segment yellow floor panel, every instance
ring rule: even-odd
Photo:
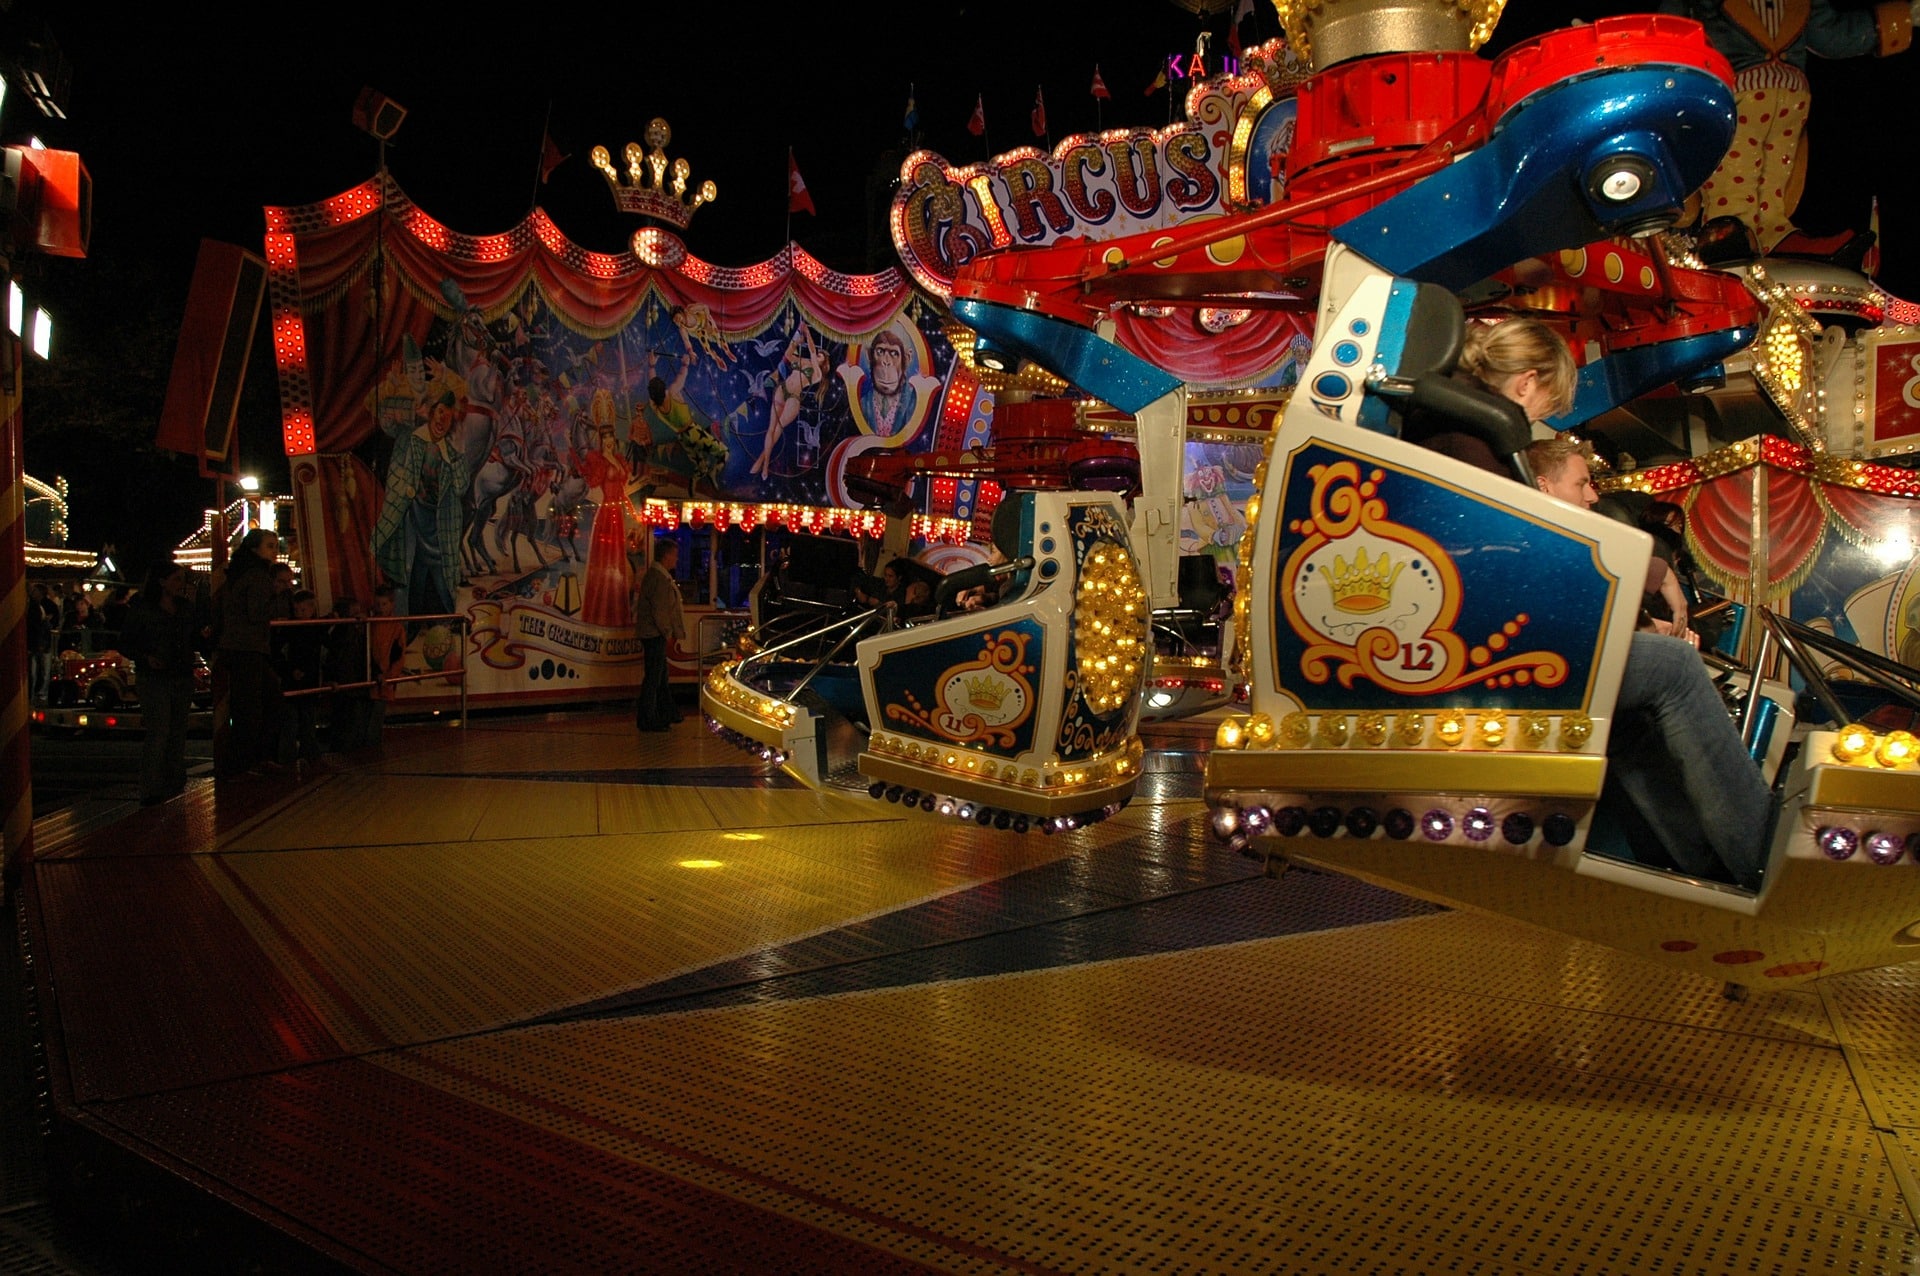
[[[1770,1032],[1766,1007],[1734,1007],[1740,1027],[1679,1025],[1514,994],[1511,976],[1539,954],[1524,929],[1459,914],[1350,932],[1374,939],[1406,929],[1459,932],[1481,959],[1427,982],[1424,970],[1353,962],[1325,936],[1286,938],[1023,975],[619,1023],[594,1023],[432,1047],[386,1065],[616,1153],[956,1272],[1030,1265],[1058,1271],[1913,1271],[1920,1245],[1879,1142],[1851,1089],[1842,1052],[1816,1045],[1796,1026]],[[1612,972],[1627,1002],[1660,1003],[1673,976],[1631,965]],[[1572,969],[1594,961],[1587,946],[1557,940]]]
[[[1688,976],[1647,977],[1660,968],[1632,956],[1521,923],[1461,911],[1435,915],[1415,923],[1378,930],[1324,932],[1300,941],[1325,946],[1336,968],[1363,971],[1383,977],[1413,979],[1437,989],[1477,991],[1487,988],[1481,926],[1497,926],[1504,937],[1498,996],[1557,1004],[1614,1015],[1832,1045],[1832,1029],[1817,996],[1810,991],[1756,991],[1743,1003],[1722,996],[1723,984]]]
[[[490,840],[591,835],[600,832],[596,790],[600,786],[584,783],[562,783],[505,779],[486,780],[482,810],[474,828]]]
[[[1849,975],[1820,985],[1859,1058],[1866,1082],[1891,1124],[1904,1128],[1915,1151],[1915,1165],[1920,1168],[1920,965],[1912,964]]]
[[[362,1048],[468,1032],[627,990],[673,974],[901,907],[1063,854],[1071,847],[1063,840],[1008,838],[1002,855],[981,856],[957,827],[935,825],[906,838],[897,822],[813,825],[747,841],[714,831],[417,844],[229,855],[203,872],[279,968],[315,1001],[342,1042]]]
[[[801,789],[707,789],[702,792],[717,822],[725,828],[763,829],[836,822],[895,821],[907,819],[898,806],[874,800],[864,795],[852,796],[836,792]]]
[[[719,828],[720,824],[699,789],[671,786],[601,783],[593,787],[598,830],[602,834],[645,833]]]
[[[274,815],[226,845],[231,850],[287,849],[329,846],[398,845],[417,842],[462,840],[473,837],[497,781],[465,777],[395,776],[358,772],[334,777],[315,786]]]
[[[625,713],[617,717],[579,720],[583,729],[563,728],[566,724],[504,724],[490,728],[477,725],[465,732],[453,728],[440,736],[410,734],[404,749],[394,748],[367,769],[395,774],[429,772],[479,774],[506,772],[576,772],[643,767],[712,768],[751,768],[762,765],[706,730],[691,718],[665,733],[639,732]]]

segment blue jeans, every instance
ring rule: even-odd
[[[1625,668],[1608,748],[1609,777],[1679,867],[1695,877],[1730,877],[1740,887],[1757,888],[1768,848],[1763,844],[1772,798],[1757,766],[1750,758],[1695,648],[1676,638],[1636,632]]]

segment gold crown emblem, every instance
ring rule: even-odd
[[[1000,709],[1008,693],[1008,685],[997,679],[984,676],[968,677],[964,683],[967,700],[973,707],[995,712]]]
[[[590,160],[604,175],[620,210],[659,220],[684,231],[696,210],[717,197],[717,187],[711,179],[702,183],[696,192],[688,194],[689,163],[683,158],[669,161],[664,149],[671,139],[671,130],[664,119],[656,118],[649,122],[644,134],[646,146],[631,141],[624,149],[627,180],[623,183],[606,146],[593,147]]]
[[[1360,548],[1350,569],[1344,558],[1336,556],[1332,570],[1322,565],[1320,569],[1327,578],[1332,594],[1333,606],[1344,611],[1366,615],[1389,606],[1393,584],[1405,564],[1391,564],[1388,553],[1382,550],[1369,566],[1366,549]]]

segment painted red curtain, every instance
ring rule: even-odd
[[[1243,321],[1212,333],[1201,326],[1199,311],[1180,308],[1167,315],[1145,316],[1123,309],[1115,314],[1117,344],[1192,384],[1222,389],[1255,386],[1269,378],[1288,358],[1297,356],[1303,364],[1311,338],[1312,314],[1269,310],[1252,310]],[[1297,350],[1293,346],[1296,337],[1302,342]]]
[[[292,395],[310,394],[317,452],[349,451],[375,430],[371,395],[376,368],[391,366],[408,336],[422,341],[436,317],[450,318],[455,309],[441,291],[443,280],[453,280],[468,303],[491,319],[502,314],[532,286],[563,323],[597,339],[618,332],[653,294],[667,307],[703,302],[729,338],[758,335],[792,299],[817,329],[845,340],[872,333],[911,297],[911,286],[898,270],[854,277],[830,270],[795,245],[757,266],[724,269],[687,254],[677,238],[657,233],[649,238],[652,265],[634,255],[596,254],[571,243],[539,209],[509,232],[480,238],[451,231],[414,206],[390,179],[375,180],[321,203],[300,208],[267,210],[268,234],[293,236],[292,277],[276,279],[276,298],[293,291],[305,331],[305,384]],[[379,284],[378,339],[374,338],[376,280]]]

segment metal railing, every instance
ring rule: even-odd
[[[1920,671],[1784,617],[1762,610],[1762,622],[1824,710],[1832,716],[1836,725],[1845,725],[1851,718],[1813,658],[1816,654],[1837,662],[1913,709],[1920,710]]]
[[[362,678],[357,681],[330,681],[295,690],[282,690],[282,696],[288,699],[406,683],[440,680],[457,682],[459,689],[459,718],[462,729],[466,728],[468,716],[468,638],[471,626],[470,618],[461,612],[425,615],[315,618],[310,620],[274,620],[269,627],[276,632],[294,628],[361,626]],[[459,667],[411,674],[403,673],[388,674],[374,668],[371,635],[372,625],[393,625],[401,628],[435,622],[449,622],[455,629],[456,644],[460,655]]]

